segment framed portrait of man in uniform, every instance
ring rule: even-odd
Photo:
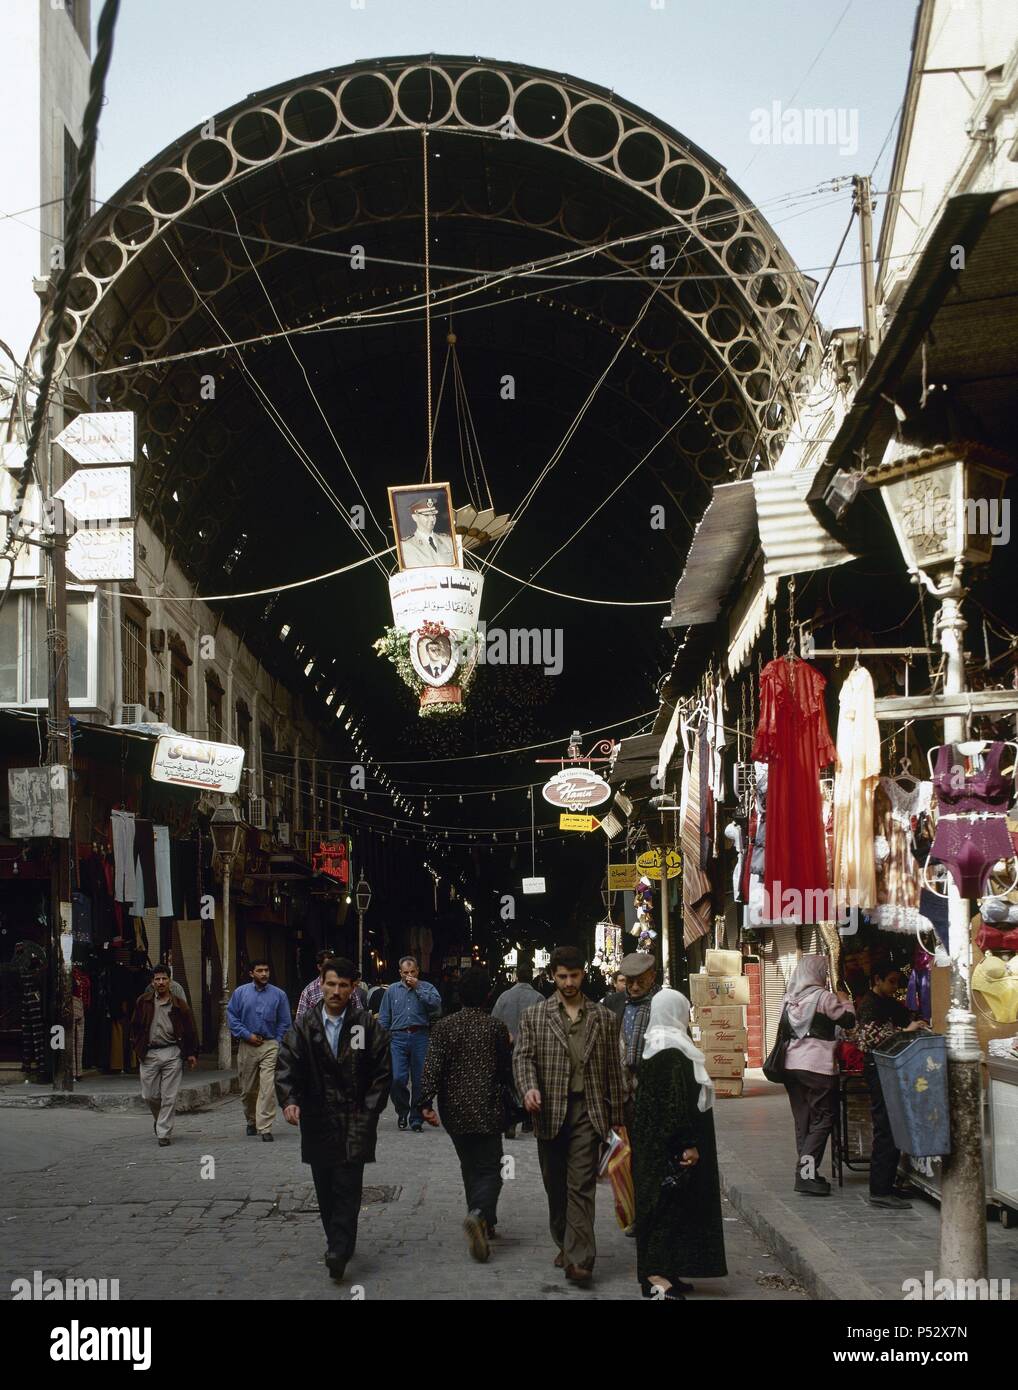
[[[455,537],[450,484],[444,483],[392,487],[388,491],[400,570],[430,566],[458,566],[459,562]]]

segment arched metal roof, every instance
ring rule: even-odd
[[[768,224],[714,160],[664,123],[613,93],[570,76],[488,59],[428,55],[357,63],[316,73],[252,95],[176,141],[140,170],[93,218],[63,333],[61,363],[77,344],[92,358],[99,400],[138,411],[144,454],[138,497],[159,531],[200,581],[266,577],[265,544],[282,539],[279,579],[308,574],[312,553],[358,557],[270,418],[266,396],[347,505],[358,500],[336,446],[337,439],[385,525],[384,486],[418,479],[424,452],[422,282],[423,126],[427,126],[436,375],[446,319],[456,328],[501,511],[514,507],[620,348],[571,446],[507,549],[517,573],[530,574],[646,451],[647,464],[548,576],[552,587],[571,574],[599,574],[598,592],[670,593],[709,486],[777,458],[802,388],[819,362],[821,343],[810,310],[811,289]],[[646,508],[656,500],[673,507],[677,521],[649,559]],[[328,608],[310,592],[294,619],[320,625]],[[500,399],[497,383],[508,373],[518,381],[513,409]],[[500,271],[584,253],[536,274]],[[385,618],[384,595],[354,645]],[[577,613],[570,620],[603,627],[604,612]],[[656,663],[651,649],[639,672],[652,681]],[[655,644],[658,615],[640,618]],[[364,247],[364,270],[349,259],[355,246]]]

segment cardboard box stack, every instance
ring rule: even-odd
[[[706,954],[706,974],[690,975],[690,993],[697,1043],[705,1056],[708,1074],[715,1080],[715,1092],[717,1097],[733,1097],[742,1095],[748,1037],[743,1009],[750,1003],[749,980],[741,974],[742,958],[738,951],[708,950]]]

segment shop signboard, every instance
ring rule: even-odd
[[[152,780],[173,785],[197,787],[206,791],[232,794],[238,792],[245,753],[242,747],[189,738],[181,735],[163,735],[158,738],[153,753],[151,772]]]
[[[608,875],[607,888],[609,892],[633,890],[641,872],[637,864],[633,863],[621,863],[608,865]]]
[[[535,877],[523,878],[522,882],[523,894],[542,894],[546,892],[545,879],[542,875],[541,877]]]
[[[135,529],[133,525],[91,526],[74,532],[67,544],[66,561],[70,577],[81,582],[92,582],[133,579],[135,575]]]
[[[114,521],[131,518],[133,514],[132,499],[132,469],[128,466],[117,467],[77,469],[53,495],[64,502],[67,512],[78,522]]]
[[[542,789],[543,798],[553,805],[572,811],[576,811],[602,804],[611,797],[611,789],[608,783],[590,768],[570,767],[556,773]]]
[[[563,830],[589,832],[599,827],[600,822],[594,816],[571,813],[561,813],[559,821],[559,828]]]
[[[662,850],[658,847],[645,852],[638,857],[637,866],[641,874],[653,879],[662,879]],[[678,852],[670,848],[667,852],[667,877],[671,879],[677,876],[681,867],[681,858]]]
[[[130,411],[115,412],[105,411],[80,414],[56,436],[54,442],[82,466],[135,462],[135,413]]]
[[[320,841],[318,851],[312,855],[312,865],[314,870],[325,874],[345,886],[350,886],[350,840],[346,837]]]

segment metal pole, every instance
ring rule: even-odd
[[[46,625],[48,660],[48,765],[65,767],[68,801],[70,797],[70,726],[69,722],[66,566],[66,541],[62,522],[63,504],[54,503],[55,524],[48,553],[48,579],[46,593]],[[54,1058],[53,1089],[68,1092],[74,1089],[72,965],[70,948],[65,955],[64,946],[70,942],[71,919],[69,854],[71,839],[64,840],[53,835],[51,842],[51,939],[53,993],[50,1024],[62,1027],[62,1044]],[[61,1038],[61,1034],[50,1033],[51,1039]],[[69,837],[73,837],[73,826],[68,826]]]
[[[358,920],[358,947],[357,958],[358,972],[361,977],[363,976],[363,922],[364,914],[359,906],[357,910]]]
[[[662,826],[661,901],[660,915],[662,973],[665,986],[672,987],[672,956],[670,936],[670,912],[667,867],[669,848],[665,834],[665,818],[663,814],[661,818]]]
[[[877,321],[873,248],[871,180],[869,176],[855,175],[853,181],[854,207],[859,216],[860,234],[860,263],[862,282],[865,335],[865,360],[861,365],[861,372],[872,360],[878,348],[878,328]]]
[[[218,1066],[221,1071],[230,1071],[232,1067],[232,1045],[227,1013],[227,1008],[230,996],[229,979],[230,953],[230,889],[232,866],[232,855],[226,855],[225,860],[223,882],[223,937],[222,988]]]
[[[950,1005],[946,1016],[950,1118],[952,1153],[942,1161],[940,1252],[940,1275],[949,1279],[987,1277],[986,1205],[982,1123],[981,1053],[970,996],[971,953],[969,935],[970,903],[959,896],[953,880],[949,878]],[[966,627],[961,608],[964,592],[959,561],[951,577],[936,589],[940,599],[940,644],[946,658],[945,695],[965,691],[963,635]],[[967,733],[965,716],[953,716],[944,720],[944,742],[961,742]]]

